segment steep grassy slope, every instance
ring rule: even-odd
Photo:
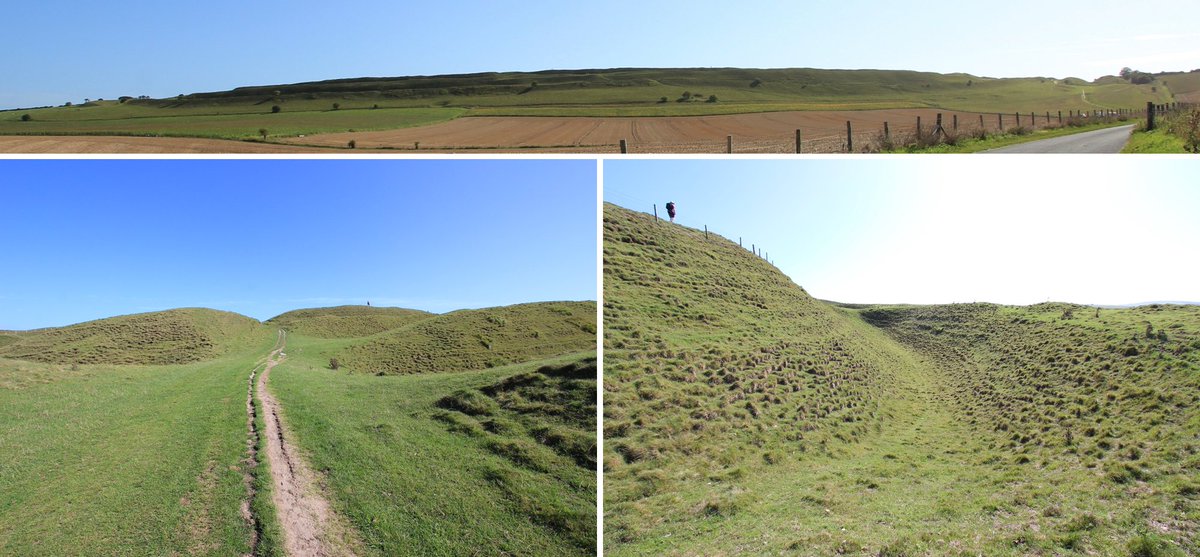
[[[0,359],[0,554],[29,556],[88,555],[239,555],[249,552],[252,529],[240,516],[239,507],[246,496],[242,475],[250,471],[246,460],[246,377],[273,343],[273,334],[251,333],[239,348],[219,358],[185,365],[155,366],[69,365]]]
[[[292,333],[321,338],[343,338],[368,336],[416,322],[435,315],[424,311],[390,307],[356,306],[340,306],[336,307],[296,310],[285,313],[268,320],[267,323]]]
[[[9,334],[4,336],[17,338],[0,341],[0,357],[64,364],[144,364],[157,365],[196,362],[220,356],[241,345],[247,337],[256,337],[265,330],[258,321],[238,314],[199,308],[189,308],[108,318],[64,327],[43,329]]]
[[[371,555],[594,555],[595,525],[595,470],[594,466],[596,369],[590,352],[484,370],[379,376],[328,370],[327,355],[362,339],[322,339],[289,334],[287,359],[273,370],[270,387],[284,406],[285,419],[316,469],[324,471],[335,505],[358,529]]]
[[[542,302],[476,310],[461,310],[416,321],[409,325],[378,334],[363,342],[351,344],[334,354],[342,365],[354,372],[378,374],[402,374],[474,370],[543,358],[595,348],[595,317],[596,307],[594,302]]]
[[[1062,307],[841,308],[811,299],[769,265],[726,240],[608,205],[605,209],[605,552],[614,555],[831,555],[1195,555],[1200,485],[1195,481],[1200,417],[1194,410],[1199,378],[1194,343],[1200,324],[1194,308],[1102,310],[1100,318],[1078,307],[1064,320]],[[1146,339],[1146,321],[1152,322],[1153,339]]]

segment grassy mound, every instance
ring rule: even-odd
[[[267,323],[293,333],[320,338],[347,338],[368,336],[400,327],[434,315],[427,312],[402,308],[363,306],[338,306],[338,307],[307,309],[290,311],[270,319]]]
[[[252,339],[266,338],[271,332],[256,320],[238,314],[207,309],[188,308],[115,317],[62,327],[7,334],[0,344],[0,357],[64,364],[145,364],[154,365],[188,363],[210,359],[222,355]]]
[[[476,310],[461,310],[424,319],[403,327],[378,334],[363,342],[350,345],[338,353],[337,358],[342,365],[353,372],[377,374],[404,374],[475,370],[594,349],[596,341],[595,302],[542,302]]]
[[[1048,303],[1021,309],[981,304],[942,306],[842,306],[814,300],[766,262],[725,239],[605,205],[605,548],[610,555],[781,554],[941,555],[1194,554],[1200,551],[1200,485],[1193,479],[1200,468],[1200,343],[1200,308],[1161,305],[1119,310]]]

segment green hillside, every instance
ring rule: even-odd
[[[426,125],[464,116],[508,115],[549,116],[649,116],[727,114],[775,111],[934,107],[948,110],[994,112],[1034,112],[1144,107],[1147,101],[1169,102],[1171,92],[1159,82],[1135,85],[1113,78],[1090,83],[1075,78],[990,78],[960,73],[948,74],[894,70],[760,69],[728,68],[622,68],[351,79],[244,87],[226,91],[188,94],[166,99],[93,100],[79,105],[0,111],[0,134],[103,134],[188,136],[254,140],[265,130],[269,138],[333,132],[380,130]]]
[[[1200,485],[1197,481],[1200,417],[1194,409],[1200,390],[1200,309],[1171,306],[1116,310],[1075,307],[1044,305],[1022,308],[983,305],[920,307],[844,307],[815,300],[770,265],[728,240],[606,204],[605,211],[605,527],[607,555],[767,554],[772,555],[1185,555],[1200,550]]]
[[[434,315],[423,311],[390,307],[365,306],[344,306],[290,311],[268,320],[268,324],[293,333],[321,338],[347,338],[368,336],[400,327]]]
[[[350,345],[334,354],[341,364],[353,372],[379,374],[403,374],[475,370],[594,349],[596,330],[596,307],[594,302],[542,302],[476,310],[461,310],[416,321],[409,325],[381,333],[361,342]]]
[[[140,364],[157,365],[195,362],[213,358],[227,353],[233,348],[243,346],[247,337],[264,338],[270,334],[258,321],[238,314],[207,309],[190,308],[115,317],[67,326],[0,335],[0,357],[63,364]]]

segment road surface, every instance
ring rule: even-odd
[[[984,151],[984,153],[1119,153],[1127,142],[1134,125],[1123,126],[1092,131],[1018,144],[1006,147]]]

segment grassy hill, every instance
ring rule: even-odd
[[[433,314],[423,311],[390,307],[359,306],[355,305],[290,311],[270,319],[266,323],[293,333],[321,338],[347,338],[368,336],[399,327],[433,316]]]
[[[1195,343],[1200,326],[1197,308],[1168,306],[1116,310],[1047,305],[1018,308],[983,305],[919,307],[846,307],[815,300],[767,263],[726,239],[605,205],[605,523],[607,555],[773,554],[942,555],[1184,555],[1200,550],[1200,485],[1193,479],[1200,462],[1200,416],[1193,410],[1200,387],[1200,361]]]
[[[247,337],[258,339],[271,334],[256,320],[234,313],[198,308],[190,308],[115,317],[62,327],[0,334],[0,357],[63,364],[138,364],[157,365],[195,362],[217,357],[243,345]]]
[[[79,105],[0,112],[0,134],[108,134],[185,136],[242,139],[258,138],[264,128],[269,138],[332,132],[379,130],[424,125],[460,117],[492,115],[645,116],[723,114],[776,111],[932,107],[950,110],[993,112],[1077,110],[1143,107],[1147,101],[1168,102],[1171,92],[1159,82],[1135,86],[1119,79],[1102,79],[1091,83],[1072,78],[991,78],[959,73],[949,74],[893,70],[761,69],[725,68],[620,68],[329,80],[304,83],[242,87],[227,91],[189,94],[167,99],[98,100]]]
[[[349,345],[332,355],[344,366],[354,372],[378,374],[403,374],[474,370],[595,349],[595,302],[542,302],[476,310],[462,310],[426,318]]]
[[[259,436],[257,458],[251,458],[247,400],[249,373],[262,370],[280,328],[289,330],[286,359],[273,370],[268,388],[281,402],[288,438],[318,472],[330,503],[363,535],[365,555],[439,555],[486,554],[579,556],[593,554],[596,532],[596,413],[595,303],[554,302],[435,315],[413,310],[351,306],[291,311],[264,323],[236,314],[203,309],[186,309],[118,317],[52,329],[0,332],[0,555],[281,555],[281,539]],[[387,350],[417,350],[396,360],[432,362],[426,373],[404,368],[408,375],[387,377],[328,370],[329,356],[357,346],[384,362]],[[466,345],[476,345],[484,332],[492,347],[461,348],[453,335],[467,336]]]

